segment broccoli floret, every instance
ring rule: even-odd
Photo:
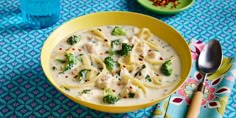
[[[86,74],[87,76],[88,71],[92,71],[88,69],[82,69],[78,74],[78,79],[79,81],[87,79],[86,78]]]
[[[77,43],[79,40],[80,42],[81,37],[74,35],[73,35],[67,39],[67,43],[71,45],[73,45]]]
[[[103,102],[107,104],[115,104],[119,99],[120,101],[120,98],[114,95],[111,89],[105,89],[104,91]]]
[[[112,31],[111,34],[115,36],[121,36],[126,35],[126,32],[123,31],[121,27],[116,26]]]
[[[115,68],[116,63],[111,57],[107,57],[104,59],[104,63],[105,63],[108,70],[111,71]]]
[[[129,54],[129,51],[132,51],[132,47],[126,43],[122,43],[122,49],[117,52],[119,54],[122,56],[125,56]]]
[[[74,55],[70,53],[68,53],[64,56],[66,57],[64,70],[62,71],[64,72],[71,69],[76,63],[76,59]]]
[[[173,69],[171,67],[172,63],[171,60],[167,60],[169,61],[165,61],[162,65],[160,69],[161,69],[162,74],[167,75],[165,76],[170,76],[172,73]]]

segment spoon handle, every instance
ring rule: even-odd
[[[200,91],[198,91],[194,93],[194,96],[191,102],[189,110],[187,114],[187,118],[198,118],[198,114],[200,113],[201,102],[202,104],[203,93]]]
[[[196,92],[195,92],[191,102],[189,110],[187,114],[187,118],[198,118],[199,112],[200,114],[200,109],[203,97],[204,89],[205,91],[205,84],[206,78],[208,74],[204,74],[203,79],[200,84],[199,84]]]

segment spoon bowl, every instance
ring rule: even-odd
[[[203,49],[198,59],[198,68],[201,72],[206,74],[207,73],[212,73],[214,72],[220,67],[222,59],[222,50],[220,44],[217,40],[211,40]]]

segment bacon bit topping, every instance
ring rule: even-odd
[[[128,88],[132,89],[132,86],[131,86]]]
[[[114,88],[112,91],[115,92]]]
[[[153,50],[149,49],[148,52],[151,52]]]
[[[65,76],[65,78],[68,78],[68,76]]]
[[[88,82],[90,80],[85,80],[85,82]]]
[[[72,50],[75,50],[73,47]]]
[[[73,77],[76,78],[79,76],[77,75],[75,76]]]
[[[79,49],[77,50],[81,51],[83,50]]]
[[[163,60],[162,56],[161,58],[160,56],[160,60]]]
[[[124,68],[127,66],[123,65]]]
[[[105,39],[103,40],[106,42],[109,40]]]
[[[127,98],[127,96],[125,96],[122,98]]]
[[[110,52],[106,51],[105,54],[108,54]]]
[[[62,50],[62,48],[59,48],[59,50]]]
[[[156,74],[156,76],[159,76],[159,74]]]

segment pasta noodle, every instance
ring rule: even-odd
[[[138,34],[138,38],[148,40],[151,36],[152,35],[149,29],[145,28],[142,28]]]
[[[155,88],[155,89],[167,88],[171,86],[175,86],[181,80],[181,78],[179,78],[173,82],[171,83],[162,84],[159,82],[158,81],[155,82],[156,84],[151,84],[151,83],[148,83],[146,82],[144,83],[144,86],[148,87]],[[157,83],[156,82],[157,82]]]
[[[127,75],[123,75],[125,76],[122,78],[130,80],[132,83],[141,88],[144,93],[147,94],[147,90],[145,86],[139,81],[138,80]]]
[[[95,85],[95,83],[87,83],[85,84],[76,85],[72,85],[64,84],[60,85],[60,88],[66,88],[75,89],[79,89],[87,87],[91,87]]]
[[[100,31],[97,29],[92,29],[91,32],[95,34],[97,36],[102,38],[103,39],[107,39],[107,38],[104,33]]]
[[[90,66],[91,64],[91,62],[88,56],[87,55],[83,55],[81,56],[82,60],[82,63],[85,65]]]

